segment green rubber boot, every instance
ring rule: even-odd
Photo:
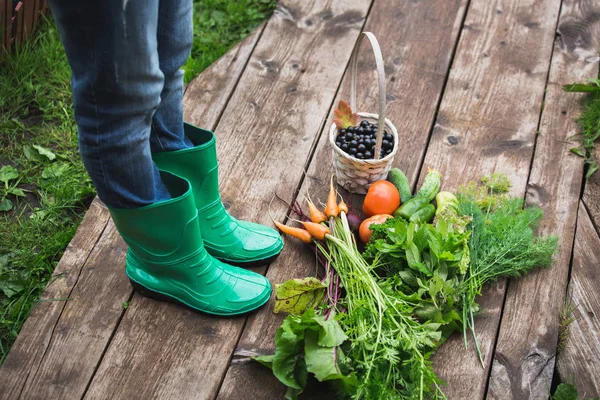
[[[271,228],[261,225],[236,219],[227,212],[221,200],[218,184],[218,164],[216,152],[216,141],[213,132],[185,123],[185,134],[191,140],[195,147],[188,149],[154,154],[153,159],[159,168],[176,174],[190,180],[199,216],[201,231],[207,251],[215,257],[225,262],[240,266],[262,265],[268,263],[278,256],[283,247],[283,241],[278,232]]]
[[[204,247],[191,187],[188,181],[170,173],[160,171],[162,178],[173,199],[137,209],[109,209],[117,229],[129,247],[126,259],[126,274],[130,279],[133,287],[142,294],[159,299],[181,303],[189,307],[206,313],[224,316],[243,314],[258,308],[267,302],[271,293],[271,286],[264,276],[220,262],[208,254]]]

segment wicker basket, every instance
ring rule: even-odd
[[[383,59],[379,45],[372,32],[362,32],[359,37],[352,52],[350,63],[351,71],[351,95],[350,104],[352,109],[356,110],[356,82],[358,58],[358,52],[363,38],[367,37],[371,44],[375,57],[378,75],[379,91],[379,114],[360,112],[356,113],[363,119],[378,121],[375,151],[375,159],[367,160],[358,159],[346,153],[335,144],[335,140],[338,133],[337,127],[334,122],[329,129],[329,141],[332,148],[332,155],[337,181],[341,186],[352,193],[365,194],[373,182],[386,178],[398,148],[398,134],[395,126],[385,117],[386,103],[385,77]],[[391,153],[383,158],[379,159],[383,136],[385,127],[391,133],[394,139],[394,145]]]

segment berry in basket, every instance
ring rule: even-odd
[[[374,150],[376,142],[376,136],[378,124],[370,122],[366,120],[362,120],[359,124],[342,129],[338,129],[335,144],[344,152],[354,157],[361,159],[374,159]],[[392,152],[394,145],[394,137],[385,129],[380,154],[380,158],[384,158]]]

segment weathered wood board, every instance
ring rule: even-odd
[[[598,75],[598,63],[577,55],[577,49],[566,46],[570,38],[563,35],[556,38],[540,127],[536,142],[535,153],[527,189],[526,204],[540,206],[545,211],[539,233],[546,235],[556,235],[559,240],[559,251],[552,268],[535,272],[523,278],[510,281],[494,356],[487,399],[548,399],[554,372],[559,326],[559,315],[567,285],[579,200],[583,181],[583,160],[568,151],[577,144],[570,139],[579,131],[575,119],[581,108],[582,95],[564,93],[562,87],[565,83],[584,81]],[[562,6],[559,27],[567,21],[573,22],[574,8],[579,3],[566,3]]]
[[[74,288],[81,278],[82,270],[103,232],[109,219],[109,212],[102,203],[96,199],[91,204],[80,226],[56,268],[52,279],[41,297],[41,301],[35,306],[24,325],[8,356],[0,367],[0,399],[11,399],[18,398],[24,387],[26,382],[32,380],[36,374],[40,364],[54,338],[55,332],[59,332],[62,328],[59,324],[69,300],[74,294]]]
[[[573,257],[569,294],[574,305],[574,320],[569,326],[569,333],[566,340],[562,346],[563,350],[558,354],[557,367],[561,381],[573,383],[579,391],[580,398],[600,398],[600,264],[600,238],[584,205],[580,203],[578,215]]]
[[[378,38],[382,49],[387,77],[388,116],[397,126],[401,143],[406,144],[395,164],[403,169],[415,180],[420,166],[450,61],[467,4],[463,1],[430,1],[414,2],[402,0],[375,2],[371,9],[364,30],[373,32]],[[249,318],[222,386],[218,399],[245,399],[250,392],[258,398],[281,398],[285,390],[269,370],[249,360],[249,355],[273,353],[274,347],[273,338],[283,316],[273,315],[273,301]],[[269,269],[267,276],[272,282],[279,283],[291,278],[297,278],[314,274],[315,260],[307,246],[286,237],[286,250]],[[327,135],[331,118],[328,118],[309,169],[300,191],[303,195],[309,193],[315,201],[325,200],[327,183],[333,172]],[[357,93],[357,108],[362,111],[372,111],[377,109],[378,95],[374,72],[374,59],[369,45],[364,43],[359,61],[359,69]],[[342,91],[338,95],[334,104],[340,99],[349,99],[349,76],[344,76]],[[294,197],[278,190],[280,194],[290,202]]]
[[[551,0],[503,1],[471,1],[425,160],[424,167],[439,169],[444,177],[444,187],[451,190],[471,179],[477,179],[492,172],[505,172],[513,182],[512,194],[524,197],[552,50],[560,2]],[[476,330],[483,355],[485,368],[481,366],[473,346],[466,350],[461,335],[454,335],[436,354],[436,369],[447,382],[446,394],[452,399],[478,399],[484,396],[505,294],[505,280],[485,287],[480,304],[486,312],[475,320]],[[427,172],[425,168],[421,172],[421,180]]]
[[[308,193],[317,201],[323,200],[332,171],[327,134],[333,108],[339,99],[349,99],[349,84],[345,71],[352,48],[361,29],[374,32],[382,47],[387,78],[388,116],[398,128],[401,146],[395,165],[404,170],[414,186],[432,166],[444,174],[444,188],[449,189],[493,171],[508,172],[514,184],[512,193],[544,208],[546,215],[540,232],[559,235],[560,251],[553,269],[541,271],[519,281],[489,284],[479,304],[487,311],[475,320],[485,359],[485,369],[478,363],[472,343],[466,351],[458,334],[437,352],[435,369],[449,383],[444,389],[450,399],[496,399],[547,398],[556,354],[558,314],[566,287],[573,240],[571,290],[578,306],[570,337],[556,363],[561,380],[570,381],[574,373],[580,392],[598,396],[600,345],[598,341],[600,304],[595,265],[599,264],[600,172],[587,182],[579,210],[577,206],[582,182],[582,160],[567,152],[574,144],[566,139],[577,130],[574,120],[582,96],[562,93],[560,85],[597,75],[600,19],[594,18],[597,0],[562,0],[537,0],[348,0],[282,1],[271,19],[189,84],[184,99],[185,120],[216,131],[220,160],[222,197],[233,216],[271,225],[270,216],[282,221],[288,210],[280,201],[271,202],[275,192],[290,202]],[[272,302],[252,315],[226,319],[215,318],[133,294],[123,270],[125,248],[104,208],[96,199],[57,269],[57,276],[43,296],[68,300],[42,302],[36,307],[0,371],[0,399],[27,398],[160,398],[279,399],[285,390],[269,370],[251,361],[248,356],[273,352],[273,336],[283,317],[272,314]],[[256,268],[274,283],[314,273],[315,260],[307,246],[287,238],[284,253],[269,267]],[[357,100],[359,111],[376,111],[378,94],[370,45],[364,44],[360,55]],[[351,204],[360,205],[361,196],[347,196]]]
[[[268,214],[269,202],[275,190],[290,194],[295,192],[313,145],[314,137],[320,131],[348,60],[349,55],[370,5],[371,0],[349,1],[336,0],[307,3],[302,1],[285,1],[280,3],[264,30],[216,128],[220,169],[221,195],[234,216],[271,225]],[[197,313],[184,313],[180,307],[156,303],[136,295],[117,332],[88,391],[89,398],[104,398],[116,396],[120,398],[177,397],[185,396],[198,399],[213,398],[217,392],[247,317],[224,319],[211,318]],[[272,215],[281,220],[286,210],[279,205],[271,207]],[[136,375],[122,374],[123,364],[136,371]],[[186,103],[193,99],[191,86],[186,92]],[[189,122],[206,126],[205,121],[193,119]],[[151,325],[151,334],[138,328]],[[141,381],[138,374],[150,377]],[[165,323],[155,324],[162,319]]]

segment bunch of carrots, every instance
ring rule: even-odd
[[[277,221],[273,220],[274,224],[284,233],[298,239],[307,244],[311,243],[315,240],[324,241],[331,233],[330,228],[325,224],[339,216],[343,212],[348,214],[349,209],[343,199],[337,203],[338,194],[333,185],[333,176],[330,182],[330,189],[326,203],[323,211],[319,210],[317,206],[308,198],[309,218],[303,218],[306,216],[297,205],[291,208],[293,211],[305,220],[296,221],[304,226],[304,229],[290,226],[282,224]]]

